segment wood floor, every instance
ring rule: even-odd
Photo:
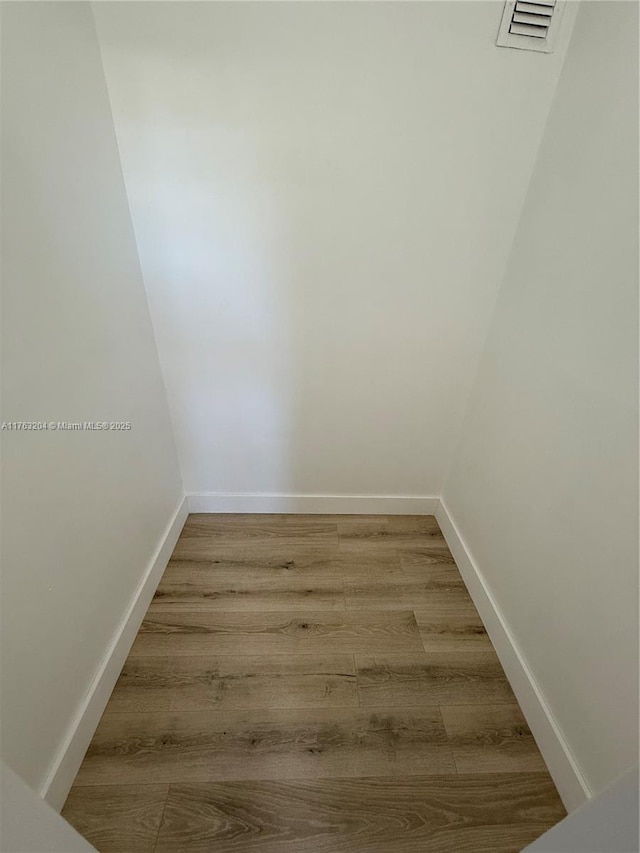
[[[563,807],[434,517],[190,515],[70,793],[63,814],[101,853],[197,853],[517,853],[566,815]]]

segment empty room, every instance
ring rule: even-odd
[[[0,851],[17,853],[638,853],[638,550],[639,4],[634,0],[1,0],[0,128],[2,264]]]

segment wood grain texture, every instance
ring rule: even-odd
[[[530,772],[546,772],[546,767],[533,737],[519,707],[515,705],[440,707],[452,748],[458,771],[464,773]]]
[[[344,580],[345,601],[347,609],[380,610],[406,609],[424,610],[434,605],[447,604],[466,607],[471,599],[458,573],[457,577],[447,570],[443,573],[435,569],[430,576],[402,575],[375,576],[358,580]]]
[[[514,774],[486,777],[421,777],[389,781],[382,779],[246,782],[171,787],[157,845],[157,852],[222,853],[517,853],[565,815],[549,777],[537,774]]]
[[[370,657],[362,655],[355,655],[359,697],[362,707],[389,706],[410,706],[503,703],[514,703],[513,694],[495,653],[491,652],[434,652]]]
[[[266,544],[270,542],[293,539],[304,546],[335,543],[337,531],[337,520],[324,516],[303,516],[291,515],[287,516],[207,514],[191,514],[184,525],[181,538],[187,539],[200,538],[214,543],[219,540],[233,540],[241,546],[247,539]]]
[[[338,552],[339,541],[336,524],[304,521],[281,523],[269,523],[255,515],[252,522],[240,523],[221,517],[213,523],[199,517],[194,520],[189,518],[175,547],[173,557],[179,559],[209,560],[214,559],[234,559],[240,556],[258,556],[262,558],[289,559],[295,554],[316,554],[320,556]]]
[[[358,701],[353,656],[349,654],[334,655],[202,656],[191,657],[175,656],[131,658],[127,661],[109,702],[109,712],[179,710],[304,708],[327,707],[358,707]]]
[[[335,516],[339,534],[347,538],[352,537],[362,537],[366,539],[372,536],[372,541],[377,540],[376,534],[380,533],[383,537],[401,534],[420,535],[427,537],[438,537],[442,536],[439,526],[434,516],[419,515],[389,516],[352,516]]]
[[[71,790],[63,815],[101,851],[136,853],[210,852],[223,853],[517,853],[565,815],[560,801],[435,519],[427,516],[190,515]]]
[[[335,532],[338,521],[363,518],[382,519],[386,524],[387,515],[370,516],[329,514],[275,513],[250,514],[246,513],[190,513],[184,528],[187,533],[195,529],[214,529],[232,525],[236,529],[261,527],[266,525],[276,526],[280,529],[320,526],[322,529],[330,525]]]
[[[443,550],[447,549],[446,543],[442,534],[439,529],[415,531],[399,528],[390,522],[387,527],[373,530],[368,526],[354,523],[344,524],[338,524],[339,542],[339,549],[341,554],[356,554],[372,548],[379,551],[391,550],[419,553],[424,549],[426,550],[439,548]]]
[[[387,578],[391,575],[402,577],[403,573],[398,554],[393,550],[384,550],[379,552],[375,548],[367,550],[366,554],[356,553],[346,556],[332,556],[328,562],[328,571],[338,573],[345,581],[360,582],[364,580],[378,577]]]
[[[190,569],[194,572],[200,572],[205,579],[208,574],[213,575],[217,572],[226,573],[234,572],[236,577],[241,577],[243,573],[249,572],[258,577],[261,572],[268,578],[289,578],[296,575],[304,576],[309,575],[333,576],[339,579],[342,575],[338,555],[322,549],[294,549],[289,559],[269,553],[263,555],[256,549],[246,554],[239,552],[233,557],[190,560],[172,558],[169,562],[165,573],[171,574],[174,569]],[[399,558],[395,564],[399,568]]]
[[[131,657],[150,655],[247,654],[316,654],[421,651],[423,647],[413,611],[372,612],[358,611],[315,611],[239,613],[227,614],[208,611],[187,612],[164,610],[147,615],[131,651]]]
[[[278,611],[305,608],[321,610],[344,610],[344,588],[341,578],[320,574],[289,574],[284,576],[280,573],[246,569],[241,571],[221,569],[212,571],[207,563],[204,567],[192,562],[173,561],[168,567],[159,585],[148,612],[153,613],[168,609],[210,609],[228,612],[237,610]]]
[[[156,782],[182,782],[260,779],[424,775],[456,772],[439,709],[426,707],[411,709],[322,709],[221,712],[217,711],[137,713],[105,713],[89,748],[77,778],[77,785],[89,785]]]
[[[155,847],[163,811],[169,790],[168,785],[156,784],[131,785],[84,787],[73,786],[61,815],[101,853],[153,853]]]
[[[431,537],[442,535],[441,531],[435,516],[431,515],[394,515],[388,517],[388,524],[390,530],[402,531],[408,533],[420,533],[425,534]]]
[[[471,600],[466,607],[458,603],[445,600],[433,605],[427,610],[416,610],[415,614],[425,651],[456,651],[491,650],[492,646],[483,624]]]
[[[417,551],[407,551],[400,549],[398,551],[398,558],[403,572],[418,575],[431,570],[436,566],[442,569],[447,568],[455,574],[459,574],[453,557],[446,544],[440,547],[431,545],[424,547]]]

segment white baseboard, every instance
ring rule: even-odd
[[[444,502],[440,500],[436,518],[476,607],[480,615],[523,712],[566,808],[570,812],[591,798],[592,793],[526,661],[514,637],[462,535]]]
[[[186,494],[190,513],[275,513],[315,514],[434,514],[439,504],[438,497],[422,496],[345,495],[279,494],[240,494],[207,492]]]
[[[56,810],[61,810],[109,699],[146,612],[187,518],[187,501],[183,498],[160,540],[159,544],[98,668],[85,697],[74,718],[59,749],[40,791],[41,796]]]

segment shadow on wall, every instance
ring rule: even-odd
[[[145,195],[138,200],[138,223],[144,222],[149,231],[140,238],[141,253],[165,377],[169,390],[185,471],[198,466],[203,455],[211,482],[224,482],[227,469],[231,466],[240,483],[288,481],[293,424],[293,392],[295,368],[290,283],[282,267],[286,238],[279,223],[287,220],[276,200],[260,187],[253,151],[245,138],[224,127],[216,128],[215,145],[198,145],[169,130],[133,123],[127,129],[138,138],[148,158],[144,168]],[[209,169],[209,162],[224,159],[225,171]],[[157,138],[166,140],[160,153]]]

